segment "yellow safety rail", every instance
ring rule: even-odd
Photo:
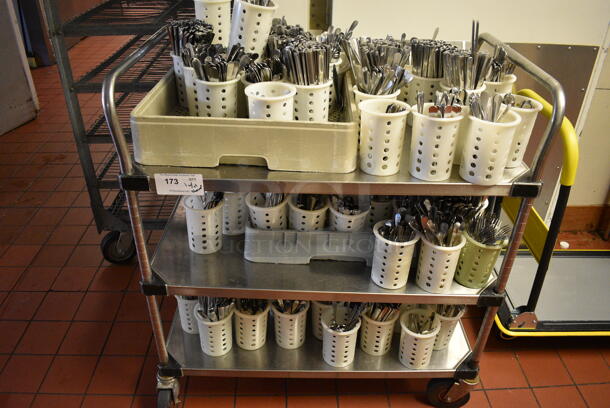
[[[560,130],[560,134],[563,144],[563,164],[560,181],[563,186],[572,186],[575,180],[579,157],[578,138],[574,128],[569,119],[564,117]],[[535,258],[539,262],[548,232],[548,227],[533,207],[527,222],[525,232],[523,238],[525,242]],[[524,89],[517,92],[517,94],[535,99],[543,105],[542,113],[545,117],[550,118],[552,113],[552,105],[534,91],[529,89]],[[503,208],[512,221],[514,221],[520,204],[520,199],[516,198],[506,198],[503,202]]]
[[[560,130],[560,134],[563,144],[563,164],[560,182],[562,186],[572,186],[575,181],[579,158],[578,138],[574,128],[569,119],[564,117]],[[548,227],[533,207],[527,222],[523,238],[534,257],[539,263],[548,232]],[[495,319],[496,324],[503,334],[514,337],[524,336],[535,337],[558,336],[608,336],[610,333],[606,331],[568,332],[516,331],[506,329],[496,314]],[[552,105],[531,89],[524,89],[516,93],[536,100],[543,105],[542,114],[549,119],[552,112]],[[520,204],[520,198],[506,198],[503,202],[503,208],[509,217],[514,221]]]

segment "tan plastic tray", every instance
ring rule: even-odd
[[[314,172],[349,173],[357,168],[358,126],[352,119],[356,117],[356,108],[351,92],[347,93],[348,100],[347,108],[338,122],[315,122],[253,120],[241,118],[214,118],[183,116],[178,105],[174,75],[171,70],[145,97],[131,113],[131,126],[135,159],[139,164],[148,165],[198,167],[215,167],[221,164],[265,165],[271,170]],[[346,89],[351,89],[347,78]]]

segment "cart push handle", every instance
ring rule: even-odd
[[[136,50],[110,71],[104,79],[102,89],[102,106],[112,140],[118,155],[120,168],[122,174],[131,174],[133,169],[133,164],[127,141],[124,134],[118,117],[114,95],[115,84],[118,78],[136,63],[166,36],[167,33],[165,25],[153,34]]]

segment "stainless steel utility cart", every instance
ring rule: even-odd
[[[114,92],[117,79],[163,39],[165,31],[158,31],[107,75],[103,88],[103,107],[120,164],[120,184],[125,193],[142,276],[142,291],[146,297],[160,363],[158,373],[159,407],[173,406],[179,395],[177,378],[184,375],[213,376],[349,378],[431,378],[428,389],[429,403],[439,407],[458,407],[468,402],[470,388],[478,383],[479,362],[499,307],[502,303],[507,282],[533,201],[540,191],[540,174],[548,149],[563,120],[565,100],[561,85],[537,66],[489,34],[482,34],[479,42],[506,47],[510,59],[545,87],[552,96],[553,110],[541,144],[537,149],[531,171],[515,179],[493,186],[480,186],[461,181],[456,172],[448,181],[431,183],[412,178],[405,169],[390,177],[371,177],[359,171],[343,175],[319,173],[271,172],[259,167],[221,165],[215,169],[143,166],[134,162],[118,119]],[[143,192],[157,192],[153,175],[160,173],[201,174],[206,191],[225,191],[292,192],[334,194],[437,195],[518,197],[520,202],[510,242],[501,267],[485,289],[473,290],[454,285],[448,294],[436,295],[421,291],[412,285],[393,291],[381,289],[370,282],[367,270],[352,263],[314,261],[308,265],[258,265],[244,261],[238,238],[226,237],[227,248],[235,248],[232,253],[222,252],[210,255],[196,255],[187,246],[184,212],[180,205],[175,208],[153,257],[146,247],[139,196]],[[470,346],[460,325],[447,351],[436,354],[428,369],[410,370],[391,357],[372,357],[358,352],[353,364],[345,368],[334,368],[321,361],[321,344],[313,341],[296,350],[280,349],[270,342],[257,351],[245,351],[235,348],[222,358],[208,357],[202,353],[196,336],[183,333],[176,319],[167,337],[161,320],[158,297],[171,295],[216,296],[255,298],[296,298],[305,300],[362,301],[439,304],[469,304],[487,308],[475,345]]]

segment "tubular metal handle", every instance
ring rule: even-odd
[[[484,33],[479,36],[479,39],[493,46],[498,46],[502,47],[506,50],[508,58],[517,66],[521,68],[532,76],[535,80],[546,88],[550,93],[552,97],[552,103],[553,109],[549,119],[542,142],[536,151],[532,166],[532,181],[540,181],[543,168],[553,139],[558,132],[562,124],[565,112],[565,94],[560,83],[550,75],[532,62],[510,47],[506,45],[489,33]]]
[[[156,45],[163,39],[167,32],[163,26],[144,42],[141,47],[128,56],[108,73],[103,82],[102,91],[102,106],[112,140],[118,155],[121,172],[123,174],[130,174],[133,168],[133,164],[126,139],[121,127],[116,109],[114,94],[115,84],[119,76],[125,72],[137,62]]]

